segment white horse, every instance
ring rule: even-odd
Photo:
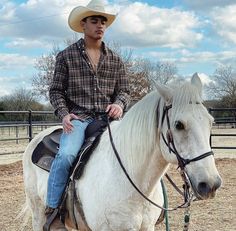
[[[170,163],[177,164],[177,157],[164,141],[169,140],[170,135],[166,135],[167,131],[171,132],[177,153],[182,160],[188,159],[193,160],[184,167],[192,186],[194,192],[198,198],[203,199],[214,197],[216,189],[221,186],[221,179],[216,168],[213,155],[201,155],[212,151],[209,142],[210,131],[213,119],[203,105],[201,99],[202,84],[196,73],[192,78],[191,83],[185,83],[181,87],[172,89],[162,86],[157,86],[157,90],[147,95],[129,110],[121,121],[111,122],[111,129],[115,145],[126,170],[137,186],[143,193],[158,204],[163,205],[163,195],[160,181],[163,175],[167,170]],[[162,211],[148,202],[140,196],[127,179],[118,162],[111,145],[107,131],[105,131],[98,145],[86,166],[82,177],[75,183],[76,193],[80,199],[86,221],[90,229],[94,231],[121,231],[134,230],[154,231],[156,221]],[[31,209],[33,231],[42,231],[42,227],[45,221],[44,215],[46,196],[48,173],[34,165],[30,159],[33,151],[41,139],[59,127],[52,127],[38,134],[29,144],[24,154],[23,160],[24,180],[27,206]],[[173,106],[163,115],[165,106],[170,104]]]

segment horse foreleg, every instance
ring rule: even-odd
[[[33,198],[29,198],[28,196],[28,203],[27,201],[29,208],[30,206],[32,217],[32,225],[33,231],[41,231],[43,230],[43,226],[46,220],[46,218],[44,214],[45,208],[44,204],[43,204],[41,199],[39,197]]]

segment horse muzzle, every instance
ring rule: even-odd
[[[204,181],[202,181],[196,184],[195,184],[191,182],[192,187],[196,197],[200,200],[204,200],[212,198],[214,198],[216,193],[216,190],[219,189],[222,183],[222,181],[220,177],[218,175],[214,181],[215,182],[208,181],[210,182]]]

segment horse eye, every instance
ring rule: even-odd
[[[184,124],[180,121],[176,121],[175,123],[175,127],[177,130],[181,130],[185,129]]]

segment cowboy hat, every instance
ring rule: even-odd
[[[116,15],[110,14],[105,12],[104,4],[103,4],[101,0],[91,0],[86,7],[82,6],[75,7],[71,12],[68,19],[68,23],[71,29],[77,32],[83,33],[83,29],[80,24],[80,21],[87,17],[91,16],[95,16],[95,15],[99,16],[103,16],[107,19],[106,26],[106,27],[110,26],[115,19],[116,17]]]

